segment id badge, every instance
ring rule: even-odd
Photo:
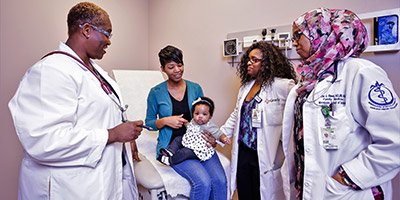
[[[262,113],[260,109],[256,108],[252,110],[252,127],[257,128],[261,128],[261,119]]]
[[[332,127],[324,127],[320,129],[322,130],[321,131],[322,143],[323,147],[328,150],[334,150],[338,149],[338,141],[336,133],[336,128]]]

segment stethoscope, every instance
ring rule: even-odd
[[[315,84],[314,88],[311,93],[311,100],[308,100],[306,99],[307,102],[311,102],[315,104],[315,102],[323,96],[330,88],[337,79],[337,69],[338,61],[336,61],[331,65],[334,65],[334,71],[331,71],[327,70],[331,67],[329,67],[322,72],[319,76],[316,83]],[[333,76],[332,82],[331,80],[330,83],[329,87],[326,87],[319,97],[315,98],[315,94],[316,88],[318,84],[319,83],[325,78],[324,75],[326,75],[329,74]]]
[[[111,86],[105,82],[106,81],[98,72],[98,74],[94,71],[94,67],[93,69],[88,66],[83,62],[79,59],[72,55],[66,52],[60,51],[54,51],[47,54],[40,59],[42,59],[48,56],[55,54],[62,54],[68,56],[72,58],[80,64],[82,65],[93,74],[100,83],[101,87],[103,90],[107,95],[117,106],[120,110],[121,112],[122,122],[126,122],[128,121],[126,113],[126,111],[128,107],[128,105],[125,105],[125,107],[122,107],[120,99],[114,94],[112,88],[110,88]],[[104,82],[103,80],[101,79],[104,79]]]

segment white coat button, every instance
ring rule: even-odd
[[[310,153],[311,152],[311,148],[307,147],[306,150],[307,153]]]
[[[305,185],[307,187],[311,186],[310,185],[310,183],[306,182]]]

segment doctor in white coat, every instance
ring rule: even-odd
[[[287,198],[308,200],[319,199],[374,200],[392,199],[392,191],[391,180],[399,173],[400,165],[400,117],[399,98],[395,93],[392,85],[386,74],[380,67],[369,61],[357,57],[364,51],[368,43],[367,31],[359,18],[352,11],[320,8],[308,12],[295,20],[293,25],[294,45],[298,53],[304,61],[297,67],[301,77],[301,81],[289,94],[286,105],[283,124],[283,144],[291,178],[285,180],[285,191],[294,190],[294,194]]]
[[[24,150],[24,155],[20,171],[18,199],[88,199],[105,200],[138,199],[137,190],[132,167],[132,152],[128,141],[134,141],[141,132],[143,122],[139,121],[122,123],[123,115],[118,85],[98,66],[90,59],[101,59],[105,53],[105,49],[110,45],[111,29],[111,23],[107,13],[95,4],[89,3],[80,3],[72,7],[68,15],[68,30],[69,36],[66,43],[60,43],[58,51],[51,53],[32,66],[25,74],[14,97],[10,101],[9,106],[18,136]],[[128,142],[125,146],[123,142]]]
[[[296,75],[294,69],[287,59],[280,51],[277,47],[267,42],[261,42],[254,43],[244,54],[238,67],[238,73],[241,79],[242,86],[239,91],[235,109],[220,130],[229,137],[233,136],[232,145],[233,143],[231,166],[231,185],[229,186],[232,195],[237,187],[239,199],[284,199],[282,184],[282,178],[280,169],[284,161],[281,140],[282,117],[287,95],[291,89],[295,85]]]

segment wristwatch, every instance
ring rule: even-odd
[[[342,167],[339,167],[338,174],[340,175],[342,183],[345,185],[353,188],[354,187],[352,181],[351,181],[347,178],[347,174],[346,173]]]
[[[340,176],[342,181],[344,184],[345,185],[351,187],[352,187],[352,185],[350,181],[341,173],[339,173]]]

